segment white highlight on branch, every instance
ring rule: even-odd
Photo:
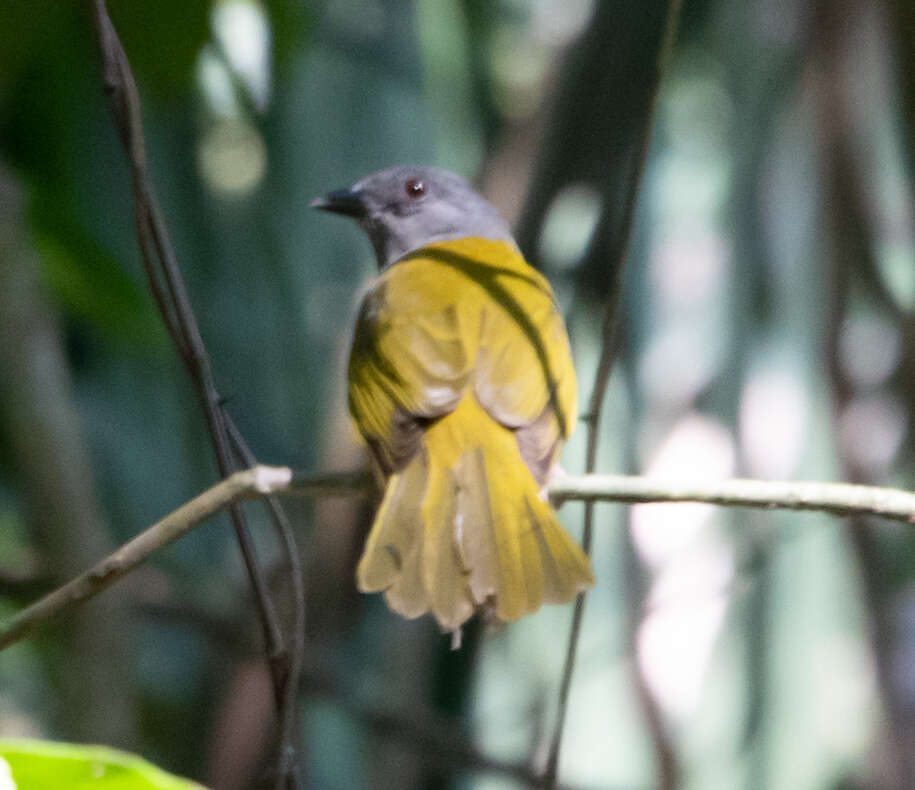
[[[262,465],[252,468],[255,489],[260,493],[264,495],[272,494],[287,488],[293,479],[293,471],[288,467],[274,467]]]

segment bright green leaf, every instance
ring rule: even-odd
[[[61,788],[103,790],[203,790],[201,785],[169,774],[144,760],[131,754],[100,746],[88,746],[36,740],[0,739],[0,790],[57,790]]]

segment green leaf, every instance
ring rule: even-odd
[[[37,242],[42,255],[42,269],[47,285],[55,295],[66,313],[85,321],[93,328],[117,343],[158,352],[168,343],[153,303],[125,271],[99,248],[92,249],[88,243],[77,255],[58,238],[39,236]]]
[[[166,351],[170,346],[153,301],[146,293],[144,284],[137,282],[80,224],[73,216],[65,202],[43,189],[35,192],[32,209],[32,222],[44,280],[66,315],[86,322],[93,331],[104,335],[113,342],[157,354]]]
[[[203,790],[201,785],[169,774],[144,760],[128,753],[101,746],[87,746],[45,741],[18,739],[0,739],[0,790],[57,790],[62,787],[71,790],[159,790]]]
[[[11,2],[3,4],[3,23],[0,27],[0,102],[5,101],[7,93],[21,76],[22,72],[35,58],[35,53],[45,51],[59,36],[59,31],[66,28],[75,16],[75,11],[72,6],[49,0],[35,0],[35,2]]]
[[[263,0],[263,5],[266,11],[271,27],[275,59],[278,67],[283,69],[294,54],[301,54],[303,43],[313,27],[310,15],[310,9],[306,4],[292,0]]]
[[[155,2],[139,3],[128,0],[108,0],[109,13],[134,71],[141,93],[162,101],[173,101],[176,94],[189,89],[197,55],[210,36],[209,20],[210,3],[181,0],[159,0]]]

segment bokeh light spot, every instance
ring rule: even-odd
[[[895,370],[900,360],[901,342],[898,329],[878,315],[859,315],[850,317],[843,325],[839,340],[839,352],[841,365],[846,375],[860,387],[876,387],[883,383]]]
[[[592,235],[598,220],[602,200],[597,190],[585,184],[576,184],[561,191],[551,205],[546,217],[540,239],[540,252],[547,266],[554,269],[566,269],[575,265],[581,258]]]
[[[258,110],[264,110],[268,103],[271,88],[270,55],[271,36],[268,22],[260,5],[249,0],[224,0],[213,9],[212,20],[214,34],[226,59],[245,87]]]
[[[266,172],[267,156],[266,148],[259,131],[246,122],[235,119],[216,122],[203,136],[198,149],[198,161],[201,174],[207,185],[216,192],[229,196],[240,197],[250,192],[257,187]]]

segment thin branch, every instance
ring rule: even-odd
[[[609,254],[611,267],[602,301],[605,305],[601,330],[601,351],[586,415],[587,433],[585,472],[590,475],[595,470],[603,404],[613,362],[617,355],[620,299],[622,288],[624,265],[628,257],[641,181],[650,148],[657,98],[662,79],[671,58],[678,31],[682,0],[670,0],[650,86],[648,105],[641,131],[640,144],[630,175],[622,218]],[[558,711],[545,772],[547,788],[555,786],[569,696],[587,595],[583,592],[576,599],[559,694]],[[609,207],[605,207],[605,211],[585,259],[593,258],[597,249],[605,244],[611,215]],[[590,555],[593,537],[593,502],[589,500],[585,510],[582,547]],[[639,666],[634,662],[636,673]]]
[[[205,409],[208,426],[215,448],[220,475],[225,476],[231,471],[230,452],[208,358],[165,225],[146,168],[145,147],[136,85],[128,61],[106,9],[104,0],[94,0],[95,17],[103,59],[106,88],[121,138],[130,162],[134,188],[137,231],[141,255],[150,285],[170,334],[199,391]],[[273,659],[282,649],[283,640],[276,613],[267,593],[266,584],[258,567],[253,548],[240,512],[233,509],[231,515],[260,608],[266,644]],[[165,291],[160,283],[160,278],[165,280]]]
[[[280,755],[279,776],[285,776],[294,770],[295,753],[284,747],[292,743],[295,737],[297,722],[297,709],[298,681],[304,661],[305,615],[305,592],[301,561],[288,517],[275,496],[267,495],[265,501],[289,562],[293,604],[292,633],[290,640],[287,674],[282,703],[279,707],[282,718],[281,727],[283,748]],[[225,424],[234,449],[240,460],[250,468],[258,462],[231,417],[224,413]]]
[[[752,479],[728,479],[714,482],[664,479],[651,477],[597,474],[569,477],[556,483],[550,489],[551,497],[561,502],[576,500],[600,502],[638,503],[692,502],[734,507],[819,511],[838,515],[869,514],[905,522],[915,521],[915,493],[900,489],[842,483],[805,481],[767,481]]]
[[[151,526],[89,570],[0,624],[0,651],[25,637],[35,625],[56,615],[69,606],[91,598],[146,560],[153,552],[177,540],[216,513],[242,500],[278,494],[300,496],[370,496],[374,490],[372,477],[364,472],[311,475],[293,472],[289,467],[258,466],[234,473]],[[915,493],[897,489],[839,483],[776,481],[738,479],[704,482],[617,475],[569,476],[551,483],[550,496],[557,505],[571,501],[628,503],[692,502],[734,507],[819,511],[839,515],[871,515],[908,523],[915,523]]]
[[[261,466],[236,473],[200,494],[142,532],[91,568],[19,612],[0,625],[0,650],[25,637],[36,624],[58,613],[71,605],[91,598],[137,567],[155,551],[184,536],[209,517],[241,499],[268,493],[289,482],[292,476],[291,469]]]
[[[105,85],[118,132],[131,166],[137,235],[142,260],[150,287],[167,329],[195,385],[203,406],[220,476],[224,478],[236,469],[222,402],[215,385],[210,362],[153,186],[148,175],[139,97],[130,65],[109,15],[104,0],[92,0],[93,16],[102,57]],[[295,691],[304,635],[295,631],[291,639],[298,659],[290,654],[241,509],[233,505],[228,510],[254,593],[267,651],[280,725],[280,743],[277,788],[287,785],[295,789],[299,784],[295,769],[293,736]],[[275,502],[269,509],[290,565],[297,603],[303,601],[301,572],[291,528]],[[296,612],[295,626],[304,621],[304,608]]]

